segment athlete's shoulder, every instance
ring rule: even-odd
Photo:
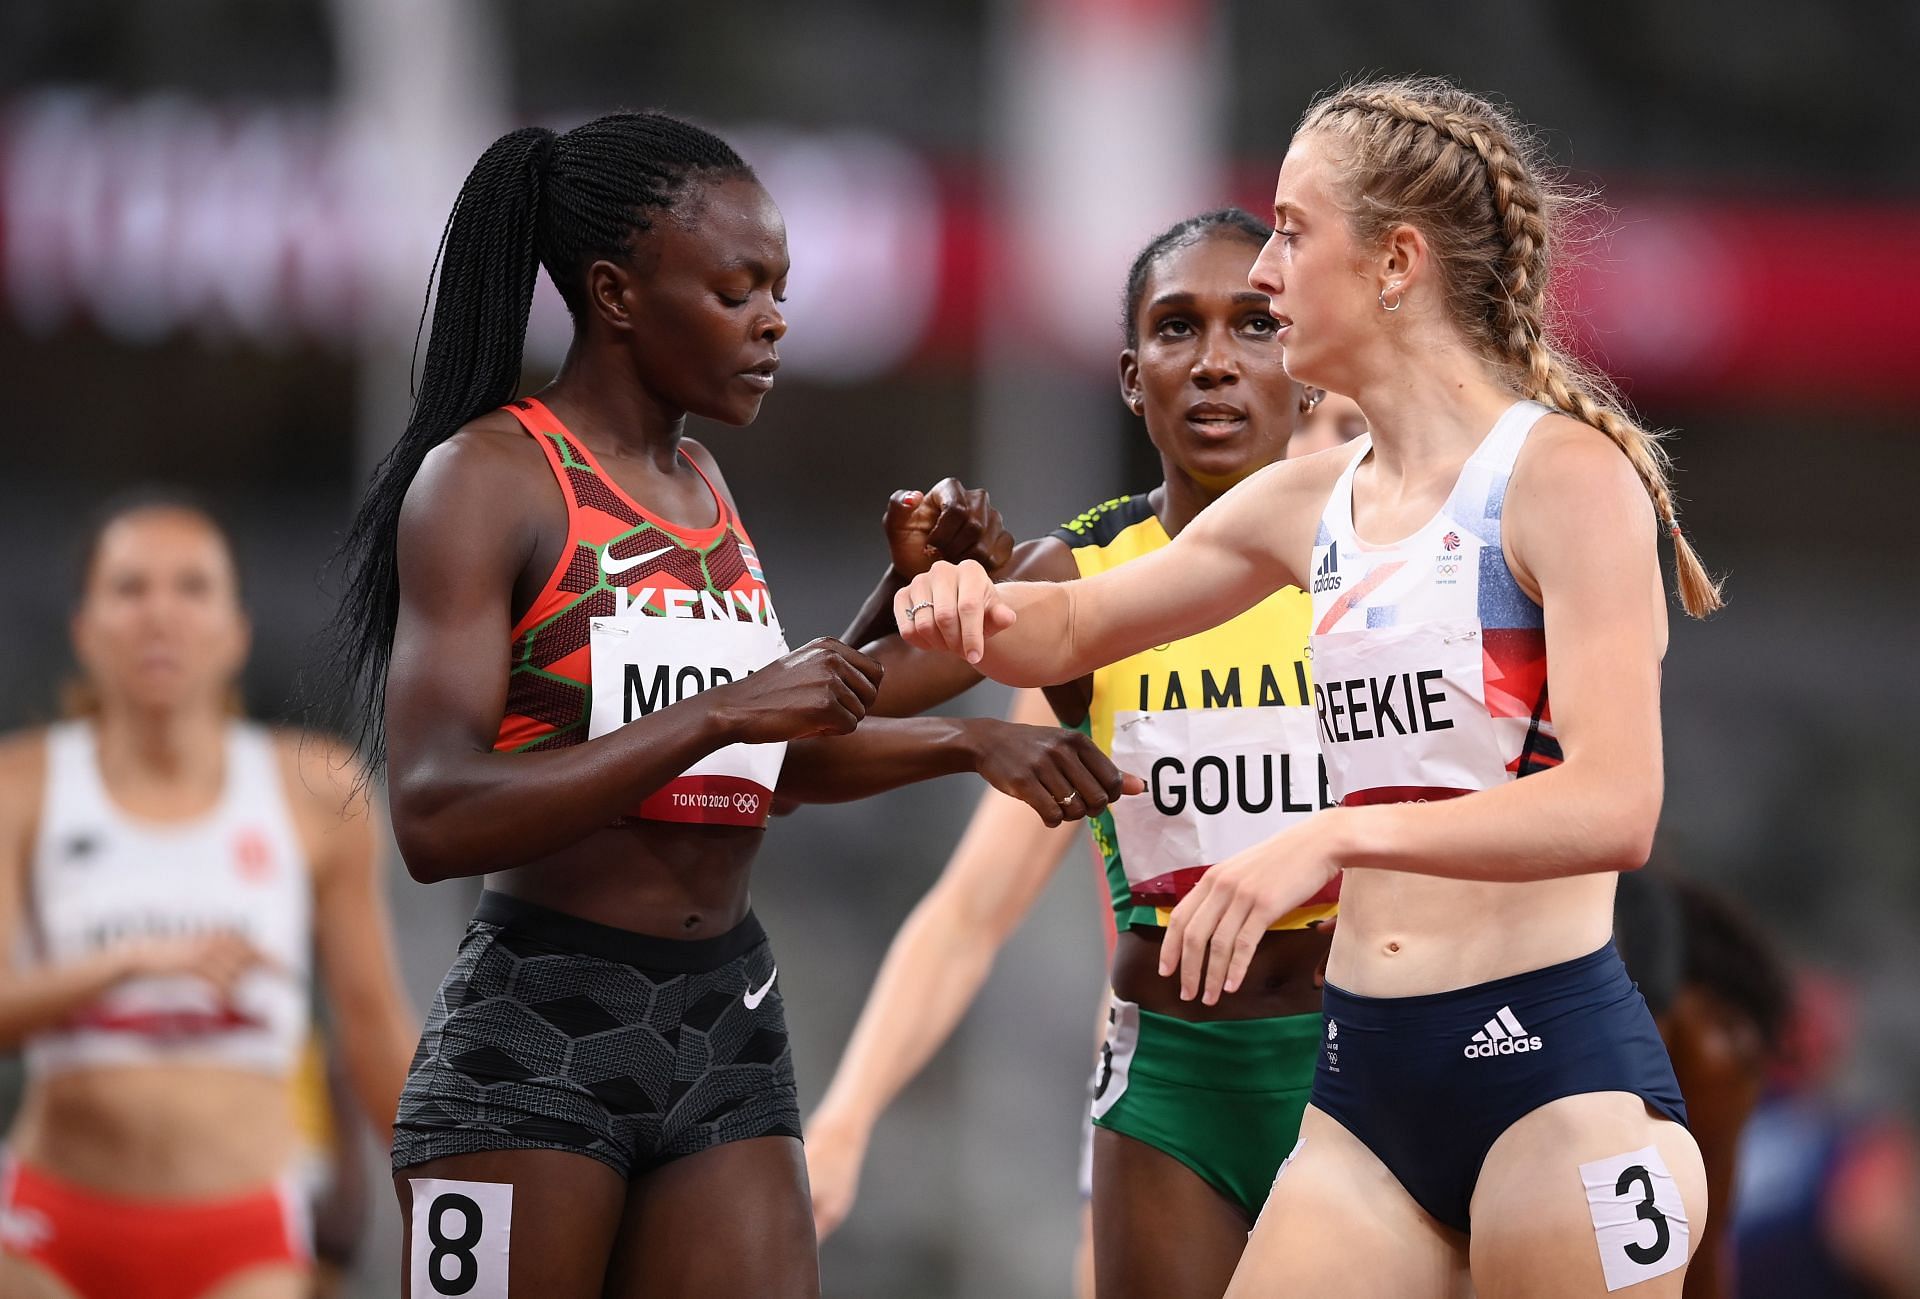
[[[1338,481],[1363,451],[1357,440],[1304,456],[1279,461],[1261,468],[1231,489],[1216,505],[1203,512],[1198,522],[1212,520],[1234,529],[1253,523],[1276,525],[1284,530],[1317,524]]]
[[[1050,532],[1047,536],[1062,542],[1072,549],[1108,545],[1128,528],[1154,517],[1154,510],[1148,493],[1138,493],[1110,499],[1088,508]]]
[[[1508,495],[1508,508],[1518,505],[1522,512],[1537,512],[1542,519],[1558,520],[1623,510],[1652,522],[1652,504],[1631,462],[1607,434],[1584,422],[1557,412],[1548,412],[1533,426],[1515,461],[1513,488]]]
[[[689,459],[699,468],[732,511],[738,516],[739,511],[730,488],[715,457],[703,444],[692,438],[683,438],[681,442],[682,449]]]
[[[534,524],[565,506],[543,452],[510,415],[495,410],[473,420],[426,453],[406,490],[400,520],[401,543],[442,533],[458,537],[460,549],[470,556],[472,547],[489,537],[515,556],[524,550]]]
[[[0,833],[17,842],[37,818],[40,805],[44,797],[47,767],[48,729],[37,727],[0,736]]]
[[[345,802],[364,802],[364,771],[354,750],[344,741],[329,733],[292,726],[266,727],[282,774],[288,778],[295,799],[330,809],[336,815]]]
[[[535,469],[546,477],[545,457],[534,437],[507,411],[496,409],[473,419],[425,455],[415,484],[425,479],[449,476],[462,481],[495,478],[518,478]]]
[[[363,820],[371,811],[363,770],[354,751],[343,741],[328,733],[295,727],[273,727],[269,731],[281,780],[310,860],[319,865],[327,856],[323,849],[345,822]]]

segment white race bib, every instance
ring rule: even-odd
[[[1483,629],[1473,617],[1329,633],[1314,636],[1314,689],[1319,712],[1319,732],[1335,800],[1361,792],[1403,791],[1389,802],[1424,797],[1421,790],[1470,791],[1496,786],[1509,780],[1499,727],[1482,702],[1486,691]],[[1529,718],[1509,719],[1524,731]]]
[[[513,1188],[512,1184],[417,1178],[408,1180],[412,1194],[409,1234],[410,1291],[414,1299],[435,1299],[440,1296],[461,1296],[465,1299],[507,1299]]]
[[[1656,1146],[1578,1166],[1586,1191],[1607,1290],[1613,1292],[1685,1267],[1690,1255],[1690,1224],[1678,1187]]]
[[[1147,781],[1147,792],[1120,799],[1110,805],[1129,884],[1154,884],[1152,905],[1163,905],[1159,883],[1174,872],[1183,872],[1177,890],[1182,893],[1198,878],[1197,867],[1211,866],[1266,839],[1320,807],[1321,771],[1313,714],[1302,707],[1182,709],[1115,714],[1111,757],[1118,767]]]
[[[674,618],[633,613],[590,620],[592,702],[588,733],[590,740],[610,733],[623,725],[717,686],[740,680],[788,652],[781,628],[754,621],[713,618]],[[708,755],[644,801],[637,814],[648,819],[734,825],[765,825],[786,749],[783,743],[731,744]]]

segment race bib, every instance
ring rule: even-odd
[[[412,1299],[434,1299],[439,1296],[461,1296],[465,1299],[508,1299],[509,1265],[513,1188],[512,1184],[416,1178],[408,1180],[412,1195],[409,1266]]]
[[[1136,905],[1173,907],[1208,867],[1262,841],[1323,806],[1327,800],[1312,712],[1301,707],[1188,709],[1116,715],[1111,756],[1117,766],[1146,780],[1147,792],[1121,799],[1110,805],[1123,861]],[[1284,927],[1302,927],[1311,921],[1289,918]]]
[[[1137,1004],[1110,995],[1108,1026],[1090,1088],[1090,1116],[1096,1120],[1103,1118],[1127,1091],[1131,1063],[1137,1047],[1140,1021],[1140,1010]]]
[[[740,680],[786,653],[787,647],[780,627],[754,621],[713,618],[679,618],[632,614],[591,620],[589,640],[593,689],[588,735],[594,739],[711,688]],[[647,819],[742,826],[764,826],[787,746],[783,743],[730,745],[704,757],[642,803],[636,814]]]
[[[1651,1145],[1633,1152],[1579,1165],[1579,1173],[1585,1186],[1607,1291],[1623,1289],[1683,1267],[1690,1257],[1690,1225],[1680,1192],[1657,1147]]]
[[[1405,801],[1493,787],[1509,779],[1502,736],[1515,727],[1523,736],[1530,717],[1492,718],[1486,705],[1484,629],[1471,617],[1321,634],[1314,638],[1314,690],[1318,712],[1318,734],[1336,799],[1358,794],[1376,801]],[[1516,751],[1520,740],[1507,736]]]

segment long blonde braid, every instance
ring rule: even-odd
[[[1606,434],[1632,463],[1674,544],[1678,596],[1689,615],[1703,617],[1722,606],[1720,584],[1710,576],[1680,527],[1669,480],[1671,461],[1657,435],[1634,420],[1608,380],[1574,360],[1556,342],[1549,318],[1551,257],[1568,195],[1546,180],[1531,156],[1537,150],[1508,112],[1441,79],[1422,78],[1365,83],[1334,92],[1310,107],[1299,129],[1339,134],[1348,144],[1349,215],[1362,239],[1378,238],[1403,221],[1421,228],[1433,250],[1449,305],[1471,338],[1529,396]]]

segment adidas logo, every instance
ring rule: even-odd
[[[1523,1053],[1541,1050],[1543,1045],[1541,1037],[1527,1034],[1509,1007],[1503,1006],[1497,1014],[1475,1033],[1463,1053],[1468,1058],[1480,1058]]]
[[[1343,581],[1338,571],[1337,542],[1329,545],[1327,553],[1315,570],[1312,583],[1312,592],[1316,594],[1339,590]]]

